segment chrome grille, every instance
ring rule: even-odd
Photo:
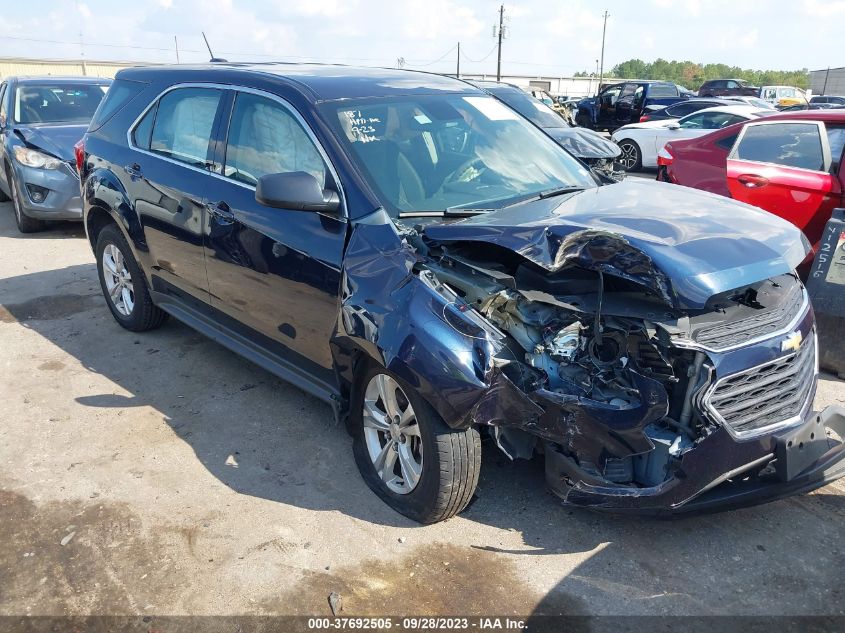
[[[816,337],[814,333],[803,342],[798,352],[736,374],[729,375],[718,380],[705,398],[705,406],[737,435],[746,435],[760,433],[797,421],[813,392],[816,370]]]
[[[747,318],[732,322],[727,322],[701,330],[695,334],[695,341],[699,344],[718,351],[743,344],[787,328],[792,321],[802,312],[805,301],[805,293],[802,286],[796,283],[780,304],[773,308]]]

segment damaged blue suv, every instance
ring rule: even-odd
[[[632,181],[607,185],[533,125],[483,91],[457,80],[415,72],[326,66],[217,63],[210,65],[126,69],[119,73],[79,154],[86,227],[108,307],[119,324],[132,331],[150,330],[172,316],[329,403],[353,435],[353,455],[367,484],[394,509],[423,523],[447,519],[467,506],[478,483],[482,431],[512,460],[544,455],[548,486],[567,503],[604,510],[659,513],[725,508],[757,503],[816,488],[845,475],[845,414],[839,409],[812,412],[818,372],[815,321],[806,292],[794,271],[808,248],[797,228],[771,215],[724,198],[654,182]]]

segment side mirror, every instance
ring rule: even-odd
[[[681,128],[680,124],[676,122],[672,122],[672,123],[667,124],[666,128],[670,130],[677,130]]]
[[[258,203],[269,207],[295,210],[334,213],[340,208],[340,199],[336,191],[321,188],[316,178],[310,174],[302,171],[271,174],[260,177],[256,189],[255,198]]]

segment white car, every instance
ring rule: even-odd
[[[622,152],[617,161],[627,171],[637,171],[644,167],[657,167],[657,155],[668,141],[698,137],[733,124],[772,114],[777,111],[765,110],[746,105],[722,106],[703,109],[677,120],[661,120],[627,125],[619,128],[610,137],[620,148]]]

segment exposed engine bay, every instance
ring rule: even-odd
[[[632,281],[577,266],[565,266],[551,273],[513,252],[493,245],[473,243],[437,244],[414,235],[410,241],[427,255],[425,270],[456,295],[456,309],[464,314],[471,309],[503,334],[503,346],[496,352],[490,381],[495,386],[473,411],[475,422],[488,425],[498,447],[511,458],[530,458],[534,453],[554,451],[573,482],[587,482],[593,486],[657,487],[672,477],[684,455],[717,428],[717,422],[702,413],[701,399],[714,371],[704,352],[693,343],[715,328],[730,328],[730,323],[745,324],[730,331],[748,331],[748,320],[784,303],[784,297],[801,285],[792,274],[767,280],[711,300],[706,308],[696,311],[673,309],[658,293]],[[513,397],[502,396],[514,388]]]

